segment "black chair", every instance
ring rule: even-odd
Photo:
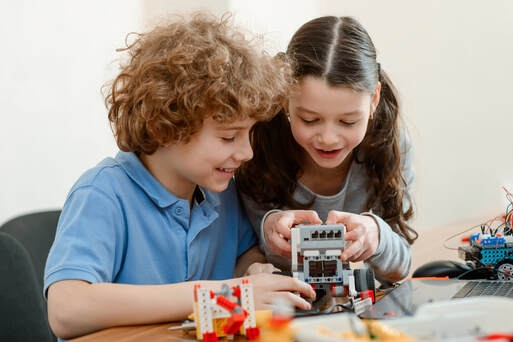
[[[44,302],[31,260],[29,254],[25,249],[18,241],[8,234],[0,232],[0,341],[54,341],[55,339],[49,328]]]
[[[53,341],[57,340],[51,331],[48,324],[46,306],[46,301],[43,296],[43,284],[44,270],[48,253],[54,239],[57,225],[61,210],[54,210],[31,213],[16,217],[3,224],[0,228],[2,239],[0,262],[1,267],[0,280],[0,341]]]

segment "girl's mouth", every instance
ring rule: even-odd
[[[317,152],[321,157],[326,158],[334,158],[338,156],[341,150],[342,149],[328,150],[316,149]]]

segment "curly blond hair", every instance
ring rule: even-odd
[[[233,27],[230,15],[225,15],[219,19],[205,12],[195,12],[188,20],[181,17],[165,26],[156,28],[146,34],[136,34],[136,40],[121,50],[128,52],[129,58],[117,77],[110,83],[105,85],[105,102],[109,111],[108,117],[119,148],[124,151],[152,154],[161,146],[174,142],[187,142],[192,134],[200,130],[204,118],[211,117],[222,124],[241,119],[252,118],[258,121],[269,120],[279,111],[288,94],[292,80],[289,64],[284,58],[273,57],[255,46],[262,40],[246,38],[243,32]]]

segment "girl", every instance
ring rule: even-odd
[[[395,88],[376,60],[376,51],[371,39],[359,22],[352,18],[328,16],[315,19],[303,25],[293,36],[286,53],[293,66],[296,83],[285,107],[273,120],[256,124],[252,132],[253,159],[245,164],[237,173],[236,180],[251,221],[260,238],[260,245],[271,262],[283,269],[290,266],[290,228],[299,223],[326,224],[344,223],[348,229],[345,238],[347,245],[341,256],[343,261],[357,262],[363,260],[373,268],[377,279],[382,282],[394,282],[408,275],[411,261],[411,245],[418,235],[408,222],[413,213],[410,189],[413,181],[412,150],[408,137],[399,126],[399,106]]]

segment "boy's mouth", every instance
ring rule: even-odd
[[[228,173],[234,173],[236,170],[236,168],[218,168],[220,171]]]

